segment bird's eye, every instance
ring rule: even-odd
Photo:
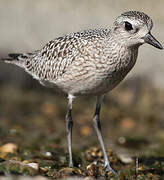
[[[125,22],[125,30],[129,31],[133,30],[132,24],[126,21]]]

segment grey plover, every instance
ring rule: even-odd
[[[115,19],[113,26],[109,29],[102,29],[86,30],[59,37],[49,42],[40,50],[35,51],[31,53],[21,54],[9,54],[9,57],[4,59],[7,63],[14,64],[24,69],[42,84],[49,87],[53,87],[58,90],[62,91],[68,95],[68,108],[66,116],[66,127],[68,144],[69,158],[69,166],[73,168],[72,151],[72,132],[73,122],[71,112],[72,114],[72,103],[75,97],[83,95],[93,95],[97,96],[97,101],[96,108],[93,120],[95,129],[104,155],[104,164],[105,170],[115,172],[111,167],[110,163],[107,156],[101,132],[101,127],[99,118],[101,105],[105,93],[106,93],[112,89],[122,81],[135,64],[137,58],[139,46],[145,43],[150,44],[159,49],[163,49],[162,45],[151,35],[151,30],[153,26],[153,23],[149,16],[141,12],[135,11],[129,11],[122,14]]]

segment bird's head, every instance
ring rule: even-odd
[[[145,14],[141,12],[135,11],[130,11],[122,14],[118,17],[116,19],[113,26],[113,29],[112,29],[114,37],[122,44],[123,44],[128,47],[137,47],[145,43],[146,43],[150,44],[159,49],[163,49],[162,45],[151,35],[151,30],[153,26],[153,23],[150,17]]]

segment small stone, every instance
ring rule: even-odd
[[[97,154],[98,157],[101,158],[103,157],[103,152],[101,151],[100,150]]]
[[[113,173],[111,171],[107,171],[109,172],[106,172],[105,176],[108,177],[110,177]]]
[[[10,160],[8,161],[2,162],[1,165],[4,165],[8,172],[18,173],[20,174],[29,175],[33,176],[38,174],[38,169],[34,169],[34,168],[26,164],[25,164],[22,162],[14,160]]]
[[[41,167],[39,168],[41,172],[46,173],[48,172],[48,169],[43,167]]]
[[[145,169],[141,166],[139,166],[138,169],[140,171],[144,170]]]
[[[25,164],[31,163],[30,162],[29,160],[25,160],[21,162]]]
[[[149,173],[148,172],[147,177],[152,178],[153,176],[153,174],[152,173]]]
[[[133,162],[134,161],[130,156],[123,154],[118,154],[118,157],[121,161],[122,162],[126,164],[129,164]]]
[[[46,174],[48,177],[53,177],[57,179],[58,177],[59,179],[59,174],[56,169],[49,169]]]
[[[5,154],[10,153],[16,153],[18,149],[18,146],[16,144],[12,143],[8,143],[3,145],[0,147],[0,152],[3,153],[7,153]]]
[[[96,157],[97,153],[94,151],[90,153],[92,154],[91,155],[94,157]]]
[[[36,163],[28,163],[27,165],[35,169],[36,170],[40,169],[39,168],[39,165]]]
[[[52,153],[50,152],[45,152],[45,154],[47,157],[51,157],[52,155]]]
[[[104,166],[99,166],[98,170],[98,174],[101,176],[104,176],[104,172],[105,174],[104,170]]]
[[[96,164],[92,163],[90,164],[86,167],[88,177],[89,176],[98,176],[98,168]]]
[[[90,162],[95,161],[93,160],[97,158],[97,153],[99,149],[95,147],[92,147],[85,152],[85,156],[86,160]]]
[[[74,175],[74,173],[73,168],[65,168],[61,169],[58,173],[58,177],[61,178],[62,178]]]
[[[92,147],[85,152],[85,157],[87,161],[92,162],[95,160],[96,160],[100,161],[98,162],[103,161],[103,153],[101,149],[96,147]],[[118,159],[116,154],[110,149],[107,150],[107,155],[110,159],[111,162],[116,163]]]
[[[77,175],[75,176],[81,176],[82,175],[82,171],[78,168],[65,168],[61,169],[57,174],[57,177],[55,178],[63,178],[73,176]]]

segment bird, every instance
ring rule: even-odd
[[[138,50],[141,45],[147,43],[159,49],[163,49],[162,45],[155,39],[151,33],[151,30],[153,26],[153,22],[151,18],[143,12],[135,11],[127,11],[118,16],[115,20],[111,28],[104,28],[90,29],[68,34],[54,39],[49,42],[39,50],[28,53],[15,53],[9,54],[7,58],[3,58],[4,62],[16,65],[22,68],[31,75],[43,85],[49,87],[53,87],[55,90],[63,92],[68,96],[68,105],[65,119],[66,121],[66,129],[68,145],[69,161],[69,168],[74,166],[72,155],[72,131],[73,127],[72,108],[73,101],[80,96],[96,96],[97,100],[95,112],[93,118],[93,123],[104,157],[104,171],[110,171],[115,174],[118,174],[112,167],[107,155],[101,131],[100,114],[101,105],[105,94],[113,89],[121,82],[134,66],[137,60]]]

